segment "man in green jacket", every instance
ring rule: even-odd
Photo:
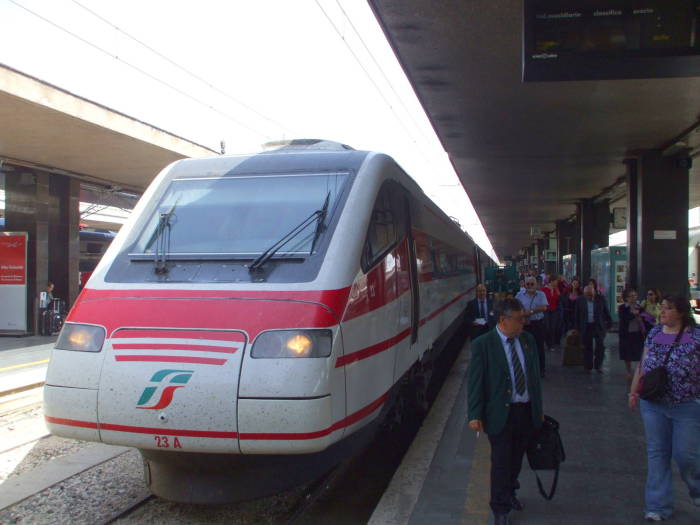
[[[532,335],[523,331],[524,315],[522,303],[515,299],[503,299],[495,304],[494,313],[498,322],[497,327],[472,341],[471,360],[468,371],[468,417],[469,427],[476,432],[486,431],[491,447],[491,488],[490,505],[493,511],[496,525],[507,525],[510,509],[522,510],[523,506],[516,497],[516,491],[519,487],[518,478],[526,450],[541,425],[543,417],[539,362],[536,342]]]

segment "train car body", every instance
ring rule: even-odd
[[[157,176],[108,250],[70,312],[51,359],[45,386],[45,418],[52,433],[60,436],[137,447],[144,457],[147,478],[153,493],[172,500],[203,503],[232,501],[274,492],[318,474],[355,449],[387,414],[403,384],[420,377],[460,321],[476,282],[473,243],[388,156],[370,151],[283,149],[265,154],[178,161]],[[278,245],[289,231],[288,242]]]
[[[79,271],[80,275],[79,280],[79,286],[81,290],[89,279],[104,253],[116,235],[113,231],[105,230],[81,229],[79,233],[80,248]]]

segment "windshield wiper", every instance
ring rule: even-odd
[[[320,225],[326,217],[330,196],[329,192],[322,208],[315,211],[280,239],[272,245],[251,263],[248,267],[249,272],[259,270],[268,260],[274,256],[277,251],[303,231],[315,220],[317,221],[317,228],[314,237],[314,243],[317,235],[320,233]]]
[[[313,253],[316,243],[320,235],[325,229],[325,220],[327,215],[330,199],[331,194],[329,190],[326,197],[322,208],[319,213],[317,217],[317,221],[313,239],[311,244],[310,253]]]
[[[168,255],[170,240],[170,234],[172,226],[171,219],[177,206],[176,202],[167,213],[160,213],[159,221],[147,248],[155,242],[154,259],[154,270],[156,274],[164,274],[168,272],[166,264]],[[163,234],[167,229],[167,235]]]

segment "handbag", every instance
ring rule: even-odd
[[[668,373],[666,367],[674,347],[678,342],[682,333],[682,329],[667,353],[662,366],[656,367],[640,377],[640,385],[638,389],[639,397],[647,401],[656,401],[662,398],[666,393],[668,389]]]
[[[554,496],[558,481],[560,464],[565,461],[566,456],[562,441],[559,432],[559,423],[552,417],[545,415],[544,420],[535,438],[527,449],[527,455],[529,464],[531,468],[535,473],[539,491],[546,500],[551,500]],[[551,488],[548,494],[545,490],[539,477],[537,470],[554,470],[555,472]]]

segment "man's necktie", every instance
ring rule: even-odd
[[[479,305],[479,317],[481,318],[485,318],[483,305],[483,301],[480,300],[478,301]]]
[[[515,348],[515,344],[514,338],[508,338],[507,341],[509,347],[514,374],[516,392],[520,395],[524,394],[525,390],[525,378],[523,369],[519,358]]]

